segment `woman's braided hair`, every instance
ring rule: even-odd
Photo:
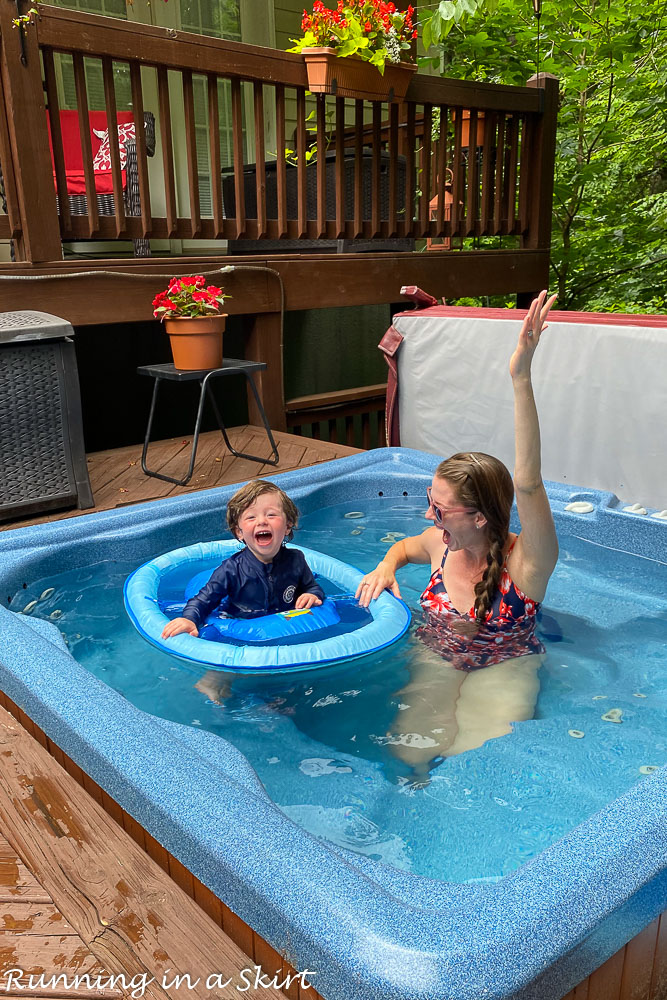
[[[489,541],[489,551],[487,555],[487,567],[480,582],[475,587],[475,618],[478,623],[484,623],[500,581],[503,564],[503,549],[508,535],[511,509],[514,496],[514,489],[511,475],[504,464],[492,456],[477,452],[456,454],[440,463],[436,470],[436,477],[444,479],[455,489],[462,506],[470,507],[482,513],[487,521],[486,530]]]

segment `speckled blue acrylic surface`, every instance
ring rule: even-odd
[[[652,774],[530,862],[493,884],[461,885],[437,883],[325,845],[295,825],[273,805],[244,756],[219,737],[145,715],[78,665],[65,649],[56,627],[1,609],[0,685],[44,730],[159,841],[298,968],[313,970],[312,983],[326,998],[513,998],[557,1000],[664,909],[667,901],[667,768]],[[227,488],[5,533],[0,536],[0,574],[3,602],[27,581],[128,554],[138,562],[180,544],[186,532],[204,540],[219,537],[223,507],[234,488]],[[320,507],[379,495],[397,497],[422,491],[438,461],[431,455],[391,448],[275,477],[306,513]],[[620,512],[614,496],[550,484],[549,493],[557,525],[593,542],[667,562],[667,523],[651,517]],[[591,500],[592,514],[574,515],[563,510],[572,499]]]

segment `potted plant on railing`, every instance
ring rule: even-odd
[[[170,340],[174,364],[178,370],[201,370],[219,368],[222,364],[222,344],[227,314],[219,310],[227,296],[218,286],[206,285],[206,277],[199,275],[172,278],[166,291],[158,293],[152,303],[154,317],[163,321]]]
[[[335,10],[327,9],[321,0],[315,0],[312,15],[304,10],[302,21],[303,35],[289,51],[302,53],[306,62],[309,89],[314,93],[327,93],[335,96],[387,101],[403,99],[416,65],[410,59],[402,60],[402,54],[409,52],[412,40],[418,36],[413,23],[414,8],[410,5],[406,11],[398,10],[392,0],[339,0]]]

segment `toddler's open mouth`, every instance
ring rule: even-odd
[[[254,538],[256,543],[260,546],[266,546],[270,545],[273,539],[273,533],[268,530],[260,530],[255,533]]]

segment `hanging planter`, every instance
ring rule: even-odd
[[[175,369],[186,371],[215,369],[222,367],[223,353],[223,336],[227,314],[219,314],[215,316],[195,318],[174,318],[163,321],[165,329],[169,337]]]
[[[161,319],[170,338],[175,369],[187,371],[221,368],[223,359],[222,342],[227,314],[219,311],[226,296],[220,287],[207,285],[203,275],[172,278],[166,291],[158,293],[153,302],[155,318]]]
[[[336,9],[327,8],[321,0],[314,0],[312,14],[305,11],[301,23],[303,34],[288,51],[302,53],[306,62],[309,90],[315,93],[378,101],[399,101],[404,98],[416,66],[410,59],[412,46],[417,37],[417,31],[413,23],[414,8],[410,3],[406,10],[398,10],[394,0],[337,0]],[[407,61],[401,61],[403,54]]]
[[[313,48],[301,49],[306,62],[309,90],[314,93],[322,93],[345,97],[379,101],[403,101],[410,81],[417,67],[411,62],[385,63],[384,74],[381,74],[375,65],[356,56],[339,57],[333,48]]]

